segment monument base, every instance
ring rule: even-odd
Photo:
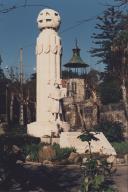
[[[70,132],[68,131],[69,125],[67,122],[63,122],[62,124],[64,127],[66,132],[62,132],[60,133],[60,137],[57,138],[57,142],[56,142],[56,138],[53,138],[52,141],[52,145],[54,142],[56,143],[60,144],[60,147],[63,148],[68,147],[68,148],[72,147],[76,149],[76,152],[80,153],[78,154],[87,153],[89,150],[89,146],[87,142],[83,142],[77,137],[83,133],[79,132]],[[43,122],[35,122],[28,124],[27,133],[32,136],[36,137],[40,137],[42,142],[44,142],[44,141],[49,143],[51,141],[49,140],[45,141],[45,136],[51,136],[51,135],[53,132],[56,136],[58,133],[58,127],[57,123]],[[96,141],[92,140],[91,143],[91,152],[93,153],[97,153],[106,155],[111,156],[116,156],[116,152],[115,150],[109,142],[102,132],[97,133],[93,132],[92,132],[98,140]],[[48,137],[47,139],[49,139]]]
[[[88,150],[89,152],[89,146],[87,142],[83,142],[77,137],[83,133],[79,132],[62,132],[60,136],[60,147],[63,148],[68,147],[72,147],[76,149],[76,152],[80,153],[78,154],[87,153]],[[110,156],[113,155],[111,156],[116,156],[116,152],[115,150],[109,142],[102,132],[97,133],[93,132],[92,132],[98,140],[96,141],[92,140],[91,143],[91,152],[94,153],[98,153]]]
[[[60,129],[60,132],[62,128],[62,131],[67,131],[65,132],[69,131],[70,127],[70,126],[67,122],[61,121],[57,122],[59,121],[54,121],[56,122],[34,122],[27,125],[27,134],[35,137],[39,137],[41,138],[45,136],[51,136],[52,132],[53,133],[56,135],[58,135],[59,131]]]

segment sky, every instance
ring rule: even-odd
[[[103,65],[97,65],[97,58],[92,58],[89,52],[90,48],[94,46],[92,42],[91,36],[95,30],[95,26],[97,22],[96,17],[103,14],[103,12],[106,8],[103,4],[113,4],[113,0],[26,0],[0,0],[0,53],[2,57],[3,62],[2,67],[7,73],[6,66],[10,67],[12,66],[15,70],[19,70],[20,54],[20,48],[23,48],[23,59],[24,71],[26,78],[32,73],[33,73],[36,66],[35,47],[37,37],[39,33],[36,21],[39,12],[43,9],[49,7],[56,10],[60,13],[61,19],[61,24],[59,34],[62,40],[63,51],[62,60],[62,65],[68,62],[72,55],[72,49],[75,45],[75,39],[79,40],[78,41],[78,45],[81,50],[81,57],[86,63],[90,65],[90,68],[94,68],[98,70],[103,70]],[[5,9],[11,8],[15,5],[18,9],[13,9],[8,12]],[[87,22],[83,22],[79,25],[78,25],[81,21],[92,18],[93,19]],[[27,1],[27,5],[36,5],[32,6],[20,7]],[[4,12],[1,11],[4,10]]]

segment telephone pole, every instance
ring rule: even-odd
[[[20,48],[20,75],[19,73],[20,77],[19,75],[20,80],[19,78],[20,82],[20,114],[19,123],[22,127],[24,124],[24,116],[23,101],[23,48]]]

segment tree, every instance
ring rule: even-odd
[[[81,186],[81,192],[89,192],[96,191],[94,192],[107,191],[114,192],[114,190],[111,186],[110,182],[110,178],[113,171],[112,170],[112,164],[107,162],[107,161],[106,157],[97,153],[95,154],[92,153],[91,148],[91,143],[92,141],[96,141],[100,140],[96,137],[97,132],[90,132],[86,131],[79,136],[77,137],[83,142],[87,142],[89,146],[89,155],[87,158],[85,163],[83,163],[84,167],[83,166],[83,171],[84,175],[83,176],[83,180]],[[109,181],[108,179],[109,177]]]
[[[88,86],[93,89],[96,89],[99,83],[100,79],[100,72],[96,70],[92,69],[91,69],[89,73],[88,73],[86,77],[87,83]]]
[[[111,142],[120,142],[124,140],[123,131],[124,133],[124,127],[122,123],[120,122],[102,121],[104,122],[102,122],[94,127],[95,132],[96,131],[103,132],[105,136],[106,136],[110,143]]]
[[[119,101],[121,98],[120,93],[121,95],[122,93],[122,98],[124,102],[124,107],[127,115],[128,117],[128,105],[126,101],[127,101],[127,87],[126,87],[128,76],[128,31],[127,33],[128,27],[128,14],[124,11],[122,12],[113,7],[107,9],[102,17],[98,17],[98,20],[101,22],[95,26],[99,30],[97,34],[95,32],[92,37],[95,41],[94,42],[97,47],[96,48],[92,48],[90,52],[91,52],[92,56],[99,57],[101,62],[105,64],[106,64],[106,73],[105,73],[103,81],[104,81],[101,85],[101,93],[103,102],[113,102],[115,98],[115,102]],[[117,91],[114,93],[116,93],[114,97],[113,96],[114,91]],[[116,85],[115,81],[117,81]],[[112,82],[109,81],[112,80]],[[115,89],[114,87],[115,84]],[[121,93],[120,92],[121,89]]]
[[[115,78],[114,76],[109,76],[109,75],[105,77],[103,82],[99,85],[98,89],[100,90],[98,91],[101,99],[101,102],[106,105],[106,104],[113,103],[118,103],[122,98],[121,90],[120,85],[120,81]]]
[[[93,48],[91,48],[90,53],[91,53],[93,57],[97,57],[100,58],[99,63],[103,63],[106,64],[106,71],[110,73],[111,72],[113,72],[113,67],[114,69],[113,62],[113,57],[111,49],[114,40],[117,36],[119,32],[122,18],[121,16],[121,12],[116,10],[114,7],[111,7],[104,11],[104,12],[103,16],[100,16],[97,18],[99,23],[97,23],[95,28],[96,28],[98,32],[97,33],[93,33],[92,38],[94,40],[94,44],[97,46]]]
[[[124,5],[128,4],[128,0],[114,0],[120,3],[119,5],[121,6]]]
[[[1,55],[0,56],[0,80],[2,80],[6,77],[5,76],[3,69],[2,70],[1,65],[3,61]]]

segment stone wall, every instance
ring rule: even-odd
[[[91,128],[95,125],[97,124],[97,106],[92,103],[88,101],[85,102],[85,101],[78,102],[78,100],[71,98],[73,97],[69,97],[64,99],[64,106],[66,122],[67,120],[70,124],[71,126],[71,128],[76,130],[79,129],[83,129],[87,128],[87,129]]]
[[[68,79],[63,79],[63,83],[65,80],[65,85],[64,85],[67,89],[67,94],[68,98],[74,97],[74,98],[78,100],[76,101],[83,101],[85,98],[86,88],[85,90],[86,85],[86,81],[85,79],[77,78],[70,79],[72,78]]]
[[[127,137],[128,137],[128,121],[127,121],[124,108],[123,103],[114,104],[104,105],[100,105],[99,109],[91,100],[82,101],[80,102],[76,99],[72,97],[68,97],[64,99],[64,106],[66,122],[67,120],[70,124],[72,129],[76,130],[81,129],[87,128],[88,129],[92,128],[92,127],[102,121],[111,121],[118,122],[116,121],[123,123],[124,127],[124,136]]]

